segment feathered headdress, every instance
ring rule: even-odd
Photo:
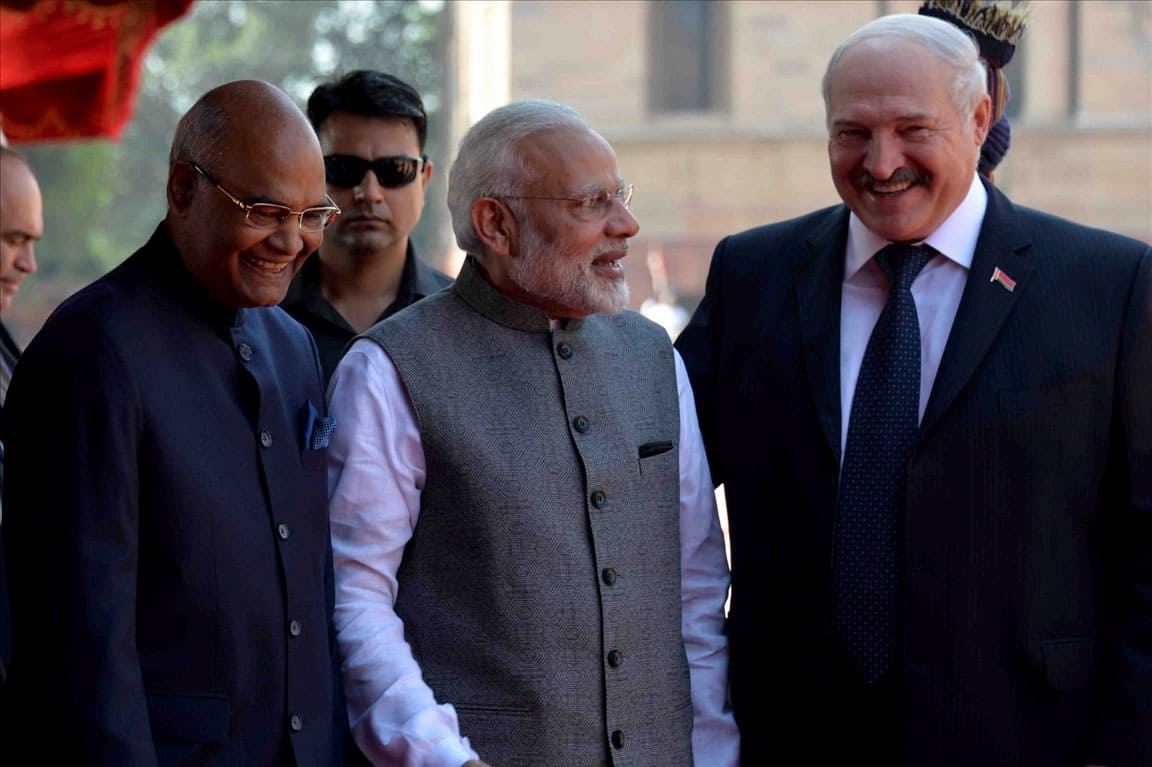
[[[975,38],[988,71],[988,91],[992,100],[991,129],[981,151],[979,170],[983,175],[991,177],[992,171],[1003,158],[1010,144],[1010,125],[1004,113],[1010,90],[1002,69],[1011,59],[1026,26],[1030,10],[1027,0],[924,0],[918,13],[945,20],[970,33]]]

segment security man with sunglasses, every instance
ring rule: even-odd
[[[326,195],[321,148],[304,114],[285,93],[266,83],[240,80],[208,91],[178,123],[169,159],[167,214],[147,244],[106,275],[62,303],[23,353],[8,391],[4,533],[10,578],[14,642],[0,736],[0,765],[40,763],[133,767],[176,765],[269,767],[343,764],[348,732],[331,624],[334,595],[324,459],[333,424],[326,411],[319,361],[310,335],[277,306],[296,272],[340,211]]]
[[[323,148],[329,194],[344,212],[328,231],[316,257],[309,259],[293,283],[282,307],[310,330],[316,340],[326,381],[330,377],[350,340],[359,332],[452,282],[451,278],[419,260],[409,238],[421,215],[434,166],[423,153],[427,132],[427,117],[420,95],[410,86],[392,75],[377,71],[359,70],[317,87],[308,100],[307,113]]]

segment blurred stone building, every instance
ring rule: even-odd
[[[444,95],[452,103],[454,144],[466,127],[494,106],[520,98],[548,98],[567,103],[584,113],[616,148],[624,177],[637,185],[633,209],[642,226],[627,262],[634,305],[675,302],[688,311],[699,301],[712,248],[725,234],[839,202],[828,173],[820,82],[828,56],[841,39],[869,19],[888,13],[917,11],[919,0],[875,0],[758,2],[753,0],[468,0],[446,4],[454,61]],[[1013,129],[1011,149],[996,172],[996,182],[1018,203],[1038,207],[1071,219],[1152,241],[1152,3],[1147,0],[1034,0],[1026,32],[1007,71],[1012,90],[1008,113]]]

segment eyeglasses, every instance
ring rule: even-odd
[[[298,216],[300,230],[304,232],[321,232],[334,221],[341,211],[329,197],[325,196],[332,205],[308,208],[296,212],[286,206],[268,203],[247,204],[242,201],[219,184],[195,162],[189,162],[191,166],[210,183],[225,195],[236,205],[245,212],[245,221],[255,229],[268,230],[277,228],[292,215]]]
[[[586,221],[595,221],[607,216],[611,209],[614,201],[620,202],[625,209],[629,208],[634,192],[634,184],[625,184],[613,192],[604,191],[581,196],[538,196],[516,195],[492,195],[497,198],[505,199],[567,201],[577,203],[574,207],[578,217]]]
[[[381,157],[371,160],[353,155],[330,155],[324,157],[327,181],[334,186],[345,188],[355,187],[360,184],[366,172],[371,169],[382,187],[389,188],[399,188],[414,182],[422,163],[427,163],[427,156],[423,155],[419,157],[404,155]]]

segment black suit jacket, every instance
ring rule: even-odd
[[[326,383],[330,380],[337,365],[357,333],[322,294],[320,256],[318,252],[311,255],[293,281],[281,305],[287,313],[306,327],[315,339]],[[418,258],[413,244],[409,241],[396,297],[376,321],[381,321],[420,300],[452,284],[453,278],[435,269]]]
[[[898,674],[905,763],[912,765],[1014,765],[1042,767],[1096,763],[1148,767],[1152,749],[1152,252],[1142,243],[1021,208],[988,184],[988,206],[968,279],[907,470],[904,546],[905,582]],[[840,304],[848,210],[840,206],[728,237],[716,247],[703,301],[677,343],[691,376],[715,481],[726,489],[732,543],[733,589],[729,622],[732,696],[744,744],[745,764],[768,764],[779,755],[812,753],[803,738],[834,740],[837,726],[823,712],[845,664],[831,622],[831,574],[841,427],[839,380]],[[1017,282],[1013,292],[989,279],[997,266]]]
[[[20,754],[40,754],[48,763],[119,765],[326,765],[338,762],[347,730],[331,624],[333,581],[326,503],[326,451],[307,439],[326,409],[316,349],[306,331],[277,307],[235,310],[219,305],[190,277],[162,227],[147,245],[117,268],[61,305],[24,352],[8,393],[4,532],[12,602],[14,641],[0,762],[16,764]]]
[[[7,666],[10,660],[11,642],[11,631],[2,539],[2,520],[0,520],[0,696],[2,696]],[[17,361],[20,354],[20,349],[5,327],[0,322],[0,345],[6,358]],[[3,444],[4,436],[3,403],[0,401],[0,489],[3,485]]]

